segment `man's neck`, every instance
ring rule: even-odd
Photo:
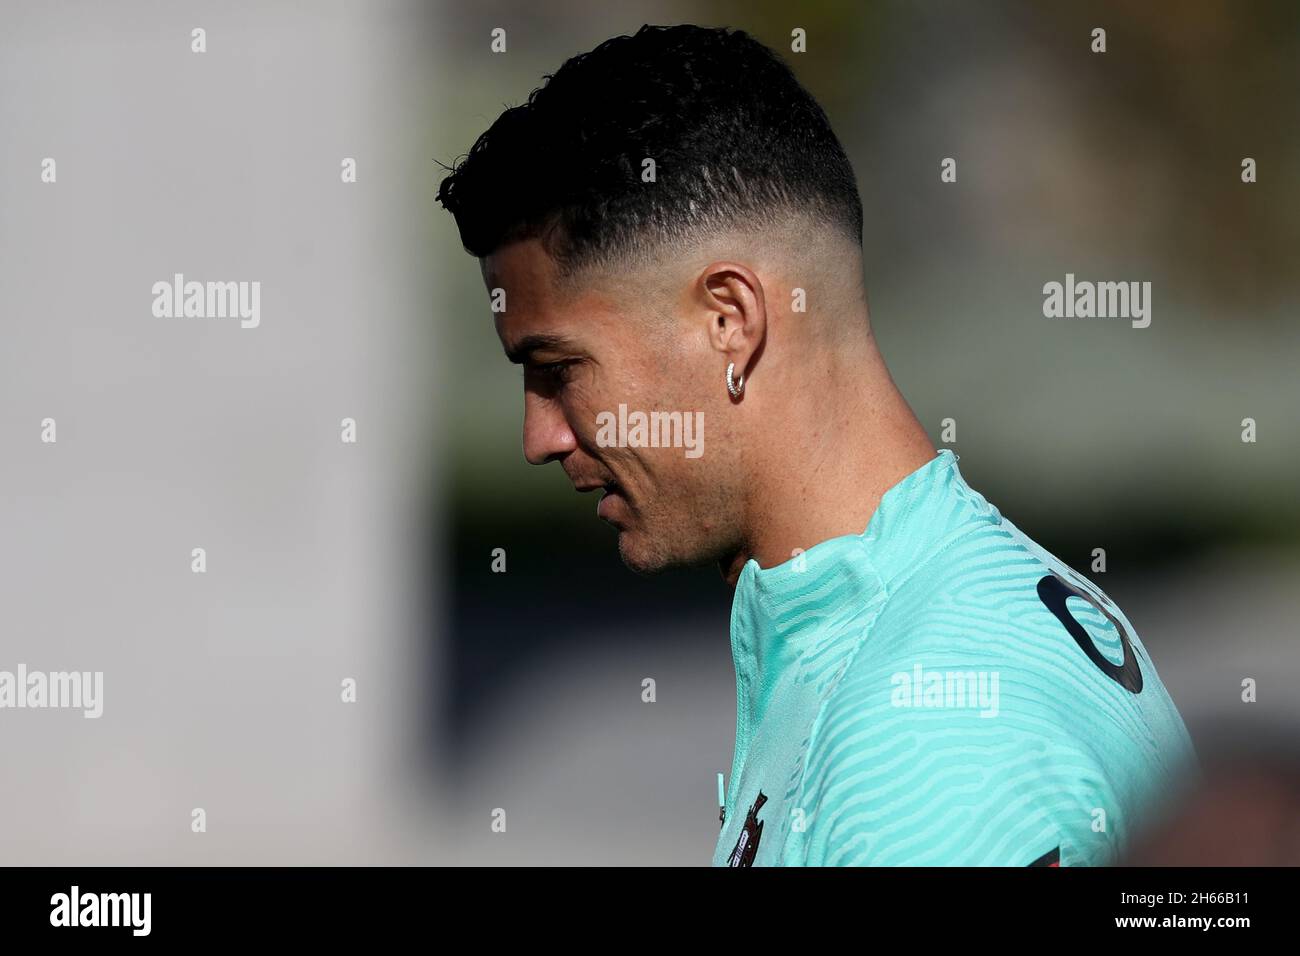
[[[780,416],[780,428],[764,427],[762,444],[757,442],[745,498],[746,525],[743,547],[719,563],[723,578],[734,587],[745,564],[753,557],[763,569],[775,566],[827,539],[864,532],[885,491],[933,459],[938,452],[890,377],[874,346],[858,363],[837,362],[829,375],[794,394],[783,395],[778,410],[752,409],[757,423],[767,414]]]

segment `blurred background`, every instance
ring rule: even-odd
[[[1016,525],[1101,586],[1136,626],[1203,755],[1249,752],[1291,767],[1300,735],[1300,436],[1300,176],[1300,8],[1292,3],[429,3],[0,5],[0,330],[0,601],[0,668],[104,670],[105,715],[0,710],[0,863],[534,863],[707,865],[718,834],[716,774],[730,769],[736,722],[727,589],[712,569],[639,579],[619,563],[614,535],[556,467],[530,468],[521,457],[522,382],[500,353],[478,269],[433,195],[444,171],[505,108],[519,103],[568,57],[648,22],[740,26],[782,54],[825,109],[854,163],[866,213],[866,274],[874,327],[895,378],[934,440],[958,452],[962,474]],[[196,280],[262,280],[262,326],[151,317],[149,286],[179,271]],[[1152,282],[1152,322],[1044,319],[1042,285],[1065,277]],[[190,573],[190,549],[208,548],[208,574]],[[339,442],[341,418],[358,420],[358,443]],[[44,417],[58,419],[58,444],[38,441]],[[44,157],[58,159],[58,185],[39,180]],[[958,159],[958,183],[939,182],[943,158]],[[208,833],[190,832],[191,808],[207,809]],[[190,53],[192,28],[207,29],[208,53]],[[358,182],[340,183],[342,158],[357,158]],[[357,703],[340,702],[340,680],[357,679]],[[1243,678],[1259,681],[1258,702],[1241,703]],[[1241,182],[1242,158],[1257,160],[1258,183]],[[1094,27],[1107,29],[1107,53],[1090,52]],[[789,52],[793,29],[807,31],[807,53]],[[507,53],[489,51],[496,27],[507,30]],[[656,680],[658,703],[641,702],[643,679]],[[1258,441],[1241,441],[1243,418],[1256,420]],[[1091,571],[1093,548],[1105,548],[1107,571]],[[492,573],[495,548],[506,550],[507,573]]]

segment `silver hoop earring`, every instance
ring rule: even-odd
[[[728,391],[732,398],[739,398],[743,392],[745,379],[743,375],[737,380],[733,380],[735,364],[734,362],[728,365],[726,372],[726,382]]]

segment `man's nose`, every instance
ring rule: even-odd
[[[576,438],[557,402],[538,396],[526,394],[523,436],[524,456],[529,463],[539,465],[558,458],[573,451],[577,446]]]

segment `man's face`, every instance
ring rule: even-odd
[[[723,368],[718,352],[709,347],[707,316],[691,316],[686,295],[679,301],[652,302],[631,283],[607,282],[561,299],[552,281],[554,263],[536,238],[507,244],[481,262],[488,291],[504,289],[506,310],[494,313],[496,330],[508,357],[524,366],[524,456],[533,465],[558,460],[577,490],[601,492],[598,515],[618,530],[620,555],[629,568],[642,573],[716,560],[732,545],[734,495],[729,494],[728,435],[724,426],[726,402]],[[664,432],[659,447],[633,447],[639,441],[630,427],[619,434],[620,405],[626,406],[626,421],[635,424],[635,413],[680,412],[676,446]]]

